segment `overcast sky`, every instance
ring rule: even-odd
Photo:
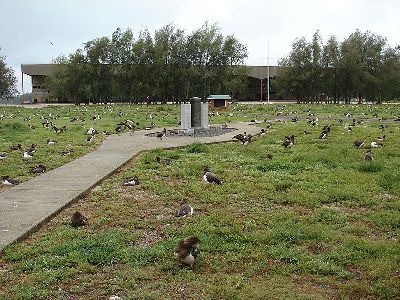
[[[21,74],[20,65],[26,63],[50,63],[52,59],[62,54],[67,55],[82,47],[83,43],[98,37],[109,36],[119,27],[124,30],[130,28],[137,34],[142,28],[148,28],[151,33],[165,25],[172,23],[175,27],[185,30],[187,34],[200,27],[206,22],[217,23],[224,35],[234,34],[239,41],[248,47],[248,65],[267,65],[268,49],[269,44],[270,65],[276,65],[278,60],[290,52],[292,42],[298,37],[305,37],[310,40],[314,32],[319,29],[324,41],[333,34],[341,41],[357,29],[364,31],[368,30],[387,38],[389,44],[393,46],[400,44],[400,0],[383,0],[379,1],[365,0],[275,0],[147,0],[143,1],[123,0],[0,0],[0,55],[6,55],[6,63],[14,69],[19,81],[18,88],[21,93]],[[25,92],[31,92],[30,77],[24,77]]]

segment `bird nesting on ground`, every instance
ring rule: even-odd
[[[71,226],[76,228],[77,227],[83,226],[87,224],[87,219],[81,212],[77,211],[72,215],[70,222],[70,224]]]
[[[38,145],[34,144],[31,144],[31,147],[30,147],[25,151],[31,154],[36,152],[36,146]]]
[[[66,126],[61,127],[53,126],[52,128],[57,134],[58,132],[58,134],[63,132],[66,131]]]
[[[119,126],[116,128],[120,127],[120,130],[123,130],[124,128],[130,130],[128,131],[133,131],[137,128],[136,127],[133,121],[129,120],[125,120],[124,122],[116,124]]]
[[[221,180],[214,174],[210,172],[209,168],[206,165],[203,169],[203,180],[208,183],[214,183],[219,185],[222,184]]]
[[[17,180],[10,177],[11,176],[5,175],[7,176],[1,176],[0,179],[0,183],[4,185],[16,185],[20,183],[21,182]]]
[[[0,153],[0,159],[4,159],[7,158],[7,154],[4,153]]]
[[[139,185],[139,180],[137,176],[132,177],[134,178],[126,179],[123,184],[127,186],[130,186]]]
[[[194,211],[193,207],[189,204],[186,202],[182,202],[178,210],[176,211],[175,216],[176,217],[184,217],[193,215]]]
[[[267,154],[265,157],[266,160],[272,160],[273,156],[272,154]]]
[[[86,135],[93,135],[97,134],[97,132],[92,126],[91,129],[90,127],[86,133]]]
[[[30,167],[30,168],[29,172],[33,174],[45,173],[44,172],[46,171],[46,167],[45,166],[40,164],[40,165],[34,167]]]
[[[16,144],[18,145],[14,145],[10,147],[10,150],[21,150],[22,149],[22,145],[20,144]]]
[[[261,131],[255,134],[254,137],[258,137],[266,135],[266,131],[263,127],[261,130]]]
[[[28,153],[30,152],[25,151],[22,156],[23,159],[26,160],[32,160],[33,156],[33,153]]]
[[[354,140],[354,145],[356,148],[360,148],[364,145],[364,141],[362,140],[356,140],[355,142]]]
[[[48,139],[47,142],[47,144],[52,145],[57,143],[57,141],[56,140]]]
[[[330,133],[331,127],[327,125],[325,125],[319,137],[319,139],[325,139],[328,135]]]
[[[199,242],[199,238],[192,236],[191,238],[180,240],[174,250],[175,255],[178,260],[182,263],[192,267],[197,258],[198,254],[198,250],[197,245]]]
[[[251,141],[252,136],[251,134],[247,134],[245,131],[243,134],[238,134],[232,137],[232,139],[236,139],[238,140],[243,144],[241,145],[246,145],[250,143]]]
[[[285,140],[283,141],[282,146],[284,146],[286,148],[292,147],[294,144],[295,136],[293,135],[289,136],[285,136]]]
[[[123,127],[121,126],[117,126],[115,129],[116,132],[119,133],[123,130]]]
[[[366,161],[370,161],[373,160],[373,154],[371,150],[367,150],[367,152],[365,154],[364,158]]]
[[[308,119],[308,123],[312,126],[314,126],[314,127],[318,125],[319,118],[317,117],[313,118],[306,118]]]
[[[161,158],[157,156],[156,159],[155,157],[157,163],[168,165],[172,164],[171,163],[171,160],[169,159],[161,159]]]
[[[93,135],[88,135],[87,138],[87,142],[91,143],[92,142],[95,140],[95,136]]]
[[[377,138],[377,141],[382,142],[384,141],[386,136],[384,135],[380,136]]]
[[[380,148],[384,146],[382,143],[377,142],[373,141],[372,143],[371,141],[371,147],[376,148]]]

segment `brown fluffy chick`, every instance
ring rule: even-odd
[[[72,227],[78,227],[83,226],[87,224],[87,219],[81,212],[77,211],[76,211],[71,218],[71,222],[70,223]]]
[[[177,245],[174,250],[176,258],[182,263],[187,265],[191,267],[194,263],[197,257],[198,253],[197,245],[199,241],[198,237],[193,236],[189,238],[181,240]]]

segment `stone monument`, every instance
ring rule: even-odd
[[[190,134],[194,133],[198,129],[208,129],[208,101],[203,102],[201,98],[194,97],[190,99],[189,103],[181,103],[181,129]]]

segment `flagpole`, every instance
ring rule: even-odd
[[[269,105],[270,101],[270,74],[269,57],[269,41],[268,39],[267,46],[267,102]]]

